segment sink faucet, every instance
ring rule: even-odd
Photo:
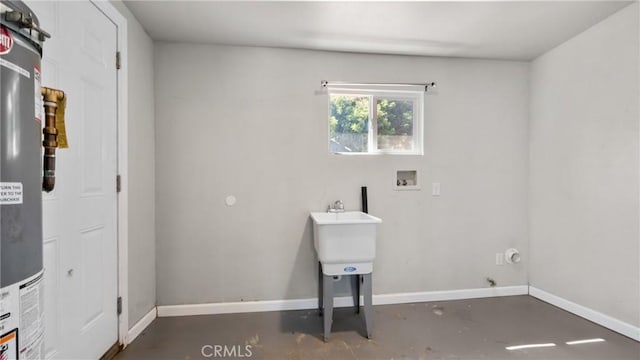
[[[344,207],[344,203],[340,200],[338,200],[334,202],[332,206],[331,203],[328,207],[327,212],[333,213],[338,212],[343,212],[345,211]]]

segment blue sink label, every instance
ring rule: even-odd
[[[344,268],[344,271],[347,272],[353,272],[357,270],[356,267],[348,266]]]

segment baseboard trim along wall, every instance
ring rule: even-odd
[[[308,298],[306,299],[278,300],[219,303],[194,304],[182,305],[163,305],[157,307],[159,317],[202,315],[257,312],[292,310],[306,310],[318,308],[318,298]],[[528,295],[528,285],[472,289],[405,293],[373,295],[373,305],[399,304],[406,303],[453,300],[505,296],[522,295]],[[353,306],[353,300],[351,296],[334,298],[334,307],[346,307]]]
[[[437,301],[456,300],[480,298],[522,295],[528,295],[528,286],[523,285],[519,286],[513,286],[454,290],[434,291],[424,292],[406,293],[388,294],[374,295],[372,300],[374,305],[399,304],[408,303]],[[352,302],[348,306],[353,306]]]
[[[640,328],[627,323],[586,307],[549,293],[540,289],[530,286],[529,289],[529,294],[534,297],[567,311],[621,334],[640,342]]]
[[[128,332],[125,346],[131,343],[156,319],[157,315],[157,307],[153,307],[147,314],[134,325],[130,328]]]
[[[522,295],[529,295],[633,339],[640,342],[640,328],[614,318],[594,310],[562,298],[532,286],[522,285],[516,286],[471,289],[421,292],[388,294],[373,295],[373,305],[381,305],[452,300]],[[305,299],[277,300],[218,303],[175,305],[164,305],[155,307],[128,331],[128,343],[132,342],[156,317],[164,317],[256,312],[317,309],[318,301],[315,297]],[[346,307],[353,306],[353,297],[335,297],[334,302],[334,307]]]

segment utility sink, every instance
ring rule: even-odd
[[[373,262],[376,252],[376,240],[377,224],[383,223],[381,219],[363,212],[355,211],[347,211],[343,212],[310,212],[314,225],[314,246],[317,252],[319,260],[322,265],[323,273],[327,275],[358,274],[367,274],[373,271]]]

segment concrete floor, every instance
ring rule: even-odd
[[[133,359],[178,359],[182,360],[205,359],[201,352],[204,345],[212,345],[203,351],[212,358],[293,359],[599,359],[640,359],[640,343],[529,296],[508,297],[394,305],[374,306],[373,340],[366,339],[363,319],[350,308],[335,309],[331,340],[327,343],[322,342],[322,321],[317,311],[294,311],[160,318],[156,320],[126,349],[115,358],[120,360]],[[507,346],[555,342],[556,347],[506,351]],[[567,346],[568,341],[588,339],[603,338],[603,342]],[[214,353],[214,345],[227,346],[228,353],[224,356],[224,347],[218,355]]]

